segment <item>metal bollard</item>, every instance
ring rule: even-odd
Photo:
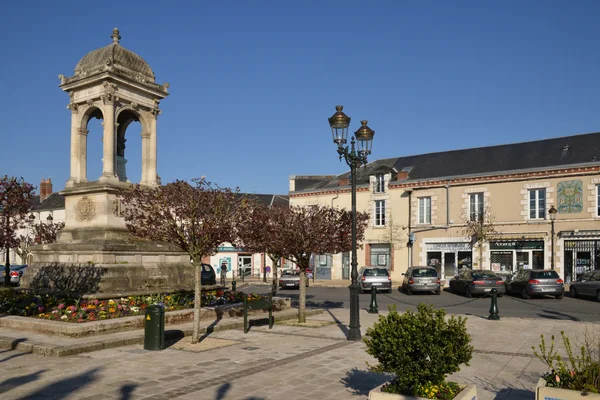
[[[499,320],[500,318],[498,309],[497,298],[497,289],[493,288],[491,291],[491,304],[488,319],[491,320]]]
[[[232,285],[232,291],[235,292],[236,292],[236,285],[237,285],[235,280],[232,280],[231,287]]]
[[[374,286],[372,286],[371,289],[371,300],[370,307],[368,311],[370,313],[374,313],[378,314],[378,307],[376,298],[377,288]]]

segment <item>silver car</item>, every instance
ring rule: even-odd
[[[392,284],[391,277],[387,268],[383,267],[361,267],[358,278],[361,292],[371,291],[371,288],[374,287],[379,291],[386,291],[391,294],[392,288]]]
[[[421,267],[410,267],[405,274],[403,273],[404,277],[402,287],[406,294],[410,295],[415,292],[433,292],[439,296],[441,293],[441,286],[439,277],[436,269],[432,267],[425,266]]]
[[[294,270],[288,269],[283,271],[279,280],[279,285],[280,289],[288,288],[293,289],[300,289],[300,270]],[[305,287],[309,287],[309,281],[307,277]]]
[[[600,270],[595,270],[584,274],[579,277],[576,282],[571,283],[570,288],[570,295],[574,298],[580,296],[590,296],[594,297],[600,302]]]

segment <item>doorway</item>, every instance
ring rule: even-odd
[[[246,277],[251,275],[252,265],[252,257],[249,255],[240,255],[242,256],[238,256],[238,276],[241,276]]]

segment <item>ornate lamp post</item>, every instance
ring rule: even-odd
[[[356,171],[358,167],[367,163],[367,157],[371,152],[372,142],[375,132],[367,126],[368,121],[364,120],[361,121],[362,126],[356,131],[351,139],[351,144],[350,148],[345,145],[347,141],[348,129],[351,118],[344,114],[342,105],[337,105],[335,114],[329,118],[329,124],[331,128],[334,143],[338,146],[338,151],[340,162],[343,157],[351,170],[352,237],[351,284],[349,287],[350,293],[350,326],[348,340],[357,341],[361,339],[361,335],[359,317],[359,292],[360,288],[358,283],[357,258],[356,217]],[[356,140],[358,143],[357,149],[355,148]]]
[[[553,206],[552,205],[548,212],[550,216],[551,224],[551,269],[555,269],[555,220],[557,212],[557,209]]]

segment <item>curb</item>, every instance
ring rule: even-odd
[[[113,334],[107,334],[105,338],[71,345],[55,345],[45,342],[30,340],[23,338],[16,339],[12,337],[4,336],[0,335],[0,349],[18,350],[23,352],[53,357],[64,357],[94,351],[144,343],[144,331],[137,331],[121,332]],[[167,326],[165,330],[165,342],[192,335],[193,330],[193,326],[187,324],[179,329],[177,325]],[[201,334],[233,329],[239,329],[243,328],[243,320],[241,321],[228,321],[223,324],[201,328],[200,332]],[[297,309],[292,312],[285,312],[285,314],[273,315],[275,322],[297,318]],[[306,316],[323,314],[323,309],[306,309]],[[115,338],[113,335],[124,336]]]

